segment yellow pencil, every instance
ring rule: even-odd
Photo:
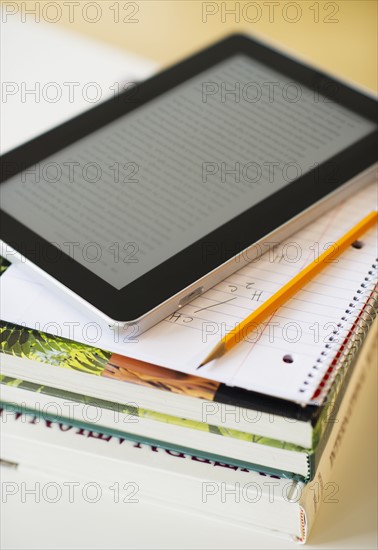
[[[224,336],[211,352],[197,368],[198,369],[213,360],[222,356],[239,342],[243,340],[248,333],[252,330],[268,316],[274,312],[297,292],[330,262],[344,251],[360,236],[377,223],[378,219],[378,211],[373,211],[358,223],[350,230],[310,264],[293,278],[230,332]]]

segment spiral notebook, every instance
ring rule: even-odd
[[[189,374],[198,374],[196,367],[225,332],[231,329],[349,229],[376,206],[377,193],[373,174],[373,183],[281,244],[271,243],[267,252],[147,332],[141,335],[120,331],[112,331],[95,323],[63,302],[58,295],[44,288],[43,283],[22,266],[13,265],[2,277],[2,318],[6,321],[51,333],[134,358]],[[346,345],[357,332],[356,327],[374,315],[374,306],[368,302],[377,284],[377,228],[373,228],[348,250],[336,259],[244,341],[223,357],[201,370],[201,376],[222,383],[303,404],[322,404],[340,363],[340,354],[345,353]],[[22,378],[27,379],[34,376],[26,371]],[[73,376],[74,372],[62,373],[58,376]],[[107,384],[117,384],[116,380],[106,380]],[[95,382],[105,384],[103,379]]]

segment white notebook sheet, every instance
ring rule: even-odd
[[[118,353],[191,374],[197,374],[231,385],[303,403],[309,402],[376,283],[377,265],[377,227],[369,231],[360,239],[360,248],[351,247],[332,262],[294,297],[281,307],[244,341],[220,359],[196,372],[196,367],[227,330],[231,329],[320,254],[370,211],[376,208],[377,194],[376,183],[372,184],[278,246],[271,246],[263,256],[249,264],[144,334],[132,336],[132,332],[113,331],[64,303],[59,294],[45,289],[42,282],[24,266],[14,264],[2,275],[1,294],[2,302],[1,315],[4,320],[56,334]]]

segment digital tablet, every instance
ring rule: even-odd
[[[109,323],[137,324],[142,332],[265,251],[263,242],[279,242],[366,183],[377,158],[376,100],[246,36],[234,35],[2,156],[1,194],[3,255],[26,262],[79,305]]]

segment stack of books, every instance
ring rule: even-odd
[[[370,328],[377,313],[377,228],[370,230],[228,354],[199,370],[195,370],[223,333],[270,296],[370,210],[377,194],[373,176],[369,186],[283,243],[274,245],[263,255],[144,334],[137,335],[102,327],[69,307],[22,266],[1,262],[1,284],[3,296],[1,331],[1,458],[8,463],[23,463],[52,472],[66,472],[80,479],[95,479],[105,484],[128,476],[123,498],[151,499],[212,515],[305,542],[322,499],[329,495],[333,464],[341,450],[349,419],[362,396],[377,356],[376,323]]]

